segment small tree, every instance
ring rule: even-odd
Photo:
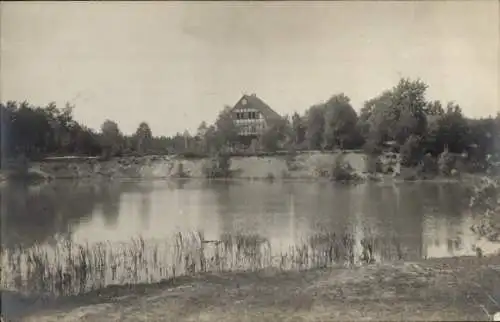
[[[149,126],[146,122],[141,122],[138,127],[134,136],[135,141],[136,145],[136,150],[141,154],[143,154],[148,153],[151,148],[153,137],[152,132]]]
[[[421,159],[421,153],[420,138],[412,134],[403,145],[400,150],[402,163],[400,163],[404,166],[416,166]]]
[[[447,148],[439,155],[438,160],[438,164],[439,172],[441,175],[448,176],[451,174],[451,170],[453,169],[453,158],[449,152]]]

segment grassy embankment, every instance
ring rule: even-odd
[[[499,310],[495,304],[499,299],[500,274],[499,270],[500,256],[488,258],[457,258],[430,260],[413,263],[395,262],[391,264],[375,264],[351,268],[322,268],[286,272],[275,269],[264,269],[254,272],[239,272],[203,273],[163,281],[159,283],[122,286],[112,286],[81,295],[50,300],[22,299],[14,295],[4,296],[4,307],[9,307],[12,318],[24,315],[24,321],[53,321],[63,318],[69,321],[144,321],[148,320],[177,321],[288,321],[402,320],[454,320],[487,321],[491,314]]]
[[[270,320],[287,316],[304,316],[309,320],[329,316],[337,319],[382,318],[401,318],[404,310],[422,317],[460,319],[466,317],[476,319],[486,317],[478,305],[485,305],[488,312],[494,309],[488,296],[494,296],[499,290],[491,288],[500,284],[499,274],[490,263],[500,264],[499,256],[483,259],[432,260],[420,262],[415,266],[404,264],[405,254],[396,239],[389,245],[386,240],[372,238],[357,242],[351,235],[339,236],[327,233],[318,234],[278,255],[274,255],[267,240],[257,235],[223,235],[219,241],[208,241],[200,234],[178,234],[172,241],[147,241],[140,239],[119,246],[106,243],[92,245],[77,245],[64,241],[52,250],[38,246],[23,250],[2,250],[2,287],[13,291],[3,294],[4,307],[15,316],[53,307],[66,313],[72,308],[93,303],[90,310],[95,310],[110,301],[115,302],[104,315],[89,315],[88,319],[115,320],[126,310],[129,319],[143,319],[150,314],[148,318],[172,321],[191,320],[187,313],[205,315],[209,321],[229,320],[241,315],[252,321]],[[373,262],[380,252],[392,253],[393,264]],[[123,296],[135,301],[136,311],[131,311]],[[356,251],[356,243],[361,247],[361,252]],[[181,310],[176,305],[181,305],[185,308]]]

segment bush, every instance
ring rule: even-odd
[[[296,159],[297,153],[295,149],[294,148],[290,148],[287,152],[286,158],[285,160],[287,167],[288,171],[291,171],[298,170],[298,167],[296,163]]]
[[[452,156],[449,152],[445,150],[445,151],[440,154],[438,158],[438,169],[440,174],[445,176],[449,176],[451,174],[451,170],[453,169],[454,158]]]
[[[470,229],[481,237],[484,237],[493,242],[500,242],[500,183],[498,178],[489,178],[485,177],[475,189],[471,198],[470,205],[472,211],[480,215],[475,224]]]
[[[405,181],[414,181],[418,179],[419,179],[419,169],[415,168],[405,167],[401,167],[401,169],[400,178]]]
[[[411,135],[406,141],[403,145],[400,150],[401,160],[401,165],[410,167],[411,166],[416,166],[419,162],[421,157],[421,153],[420,138],[416,136]]]
[[[426,174],[437,174],[439,171],[437,160],[429,153],[427,153],[424,157],[421,162],[422,168],[422,172]]]
[[[336,159],[332,169],[331,178],[335,181],[350,181],[358,178],[350,164],[344,160],[344,158],[342,154],[340,154]]]
[[[178,156],[185,159],[199,159],[206,158],[207,156],[207,154],[193,151],[184,151],[186,152],[179,153]]]
[[[207,164],[203,167],[203,172],[206,178],[229,178],[231,175],[230,165],[231,166],[230,160],[230,156],[227,154],[218,154],[210,160],[209,159]]]

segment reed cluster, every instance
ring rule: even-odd
[[[358,243],[351,234],[337,235],[333,233],[318,233],[286,249],[273,250],[269,240],[257,234],[222,234],[218,240],[207,240],[202,231],[191,233],[178,233],[172,238],[163,240],[136,238],[128,242],[118,243],[76,244],[69,240],[60,240],[54,246],[38,245],[29,248],[1,249],[1,287],[27,293],[42,293],[61,296],[68,295],[81,294],[113,284],[125,284],[152,283],[181,276],[208,272],[251,271],[267,268],[276,268],[282,270],[299,270],[357,263],[367,263],[375,261],[375,248],[378,248],[377,240],[365,238]],[[398,257],[402,257],[400,247],[396,246]]]

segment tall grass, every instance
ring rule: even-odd
[[[286,251],[273,251],[268,240],[257,234],[224,234],[217,240],[206,240],[202,231],[194,233],[178,233],[173,238],[164,240],[146,240],[141,237],[122,243],[75,244],[68,240],[61,240],[53,247],[43,247],[38,245],[27,249],[20,248],[12,250],[2,249],[1,254],[2,265],[1,276],[2,287],[26,293],[46,293],[60,296],[86,293],[113,284],[126,284],[151,283],[184,275],[191,275],[203,272],[248,271],[270,268],[289,270],[306,269],[359,262],[372,262],[375,256],[374,249],[378,247],[376,239],[364,239],[358,244],[350,234],[340,236],[333,233],[319,233],[304,240],[297,245],[290,246]],[[356,258],[355,249],[356,244],[362,247],[361,257]],[[400,252],[400,248],[397,244],[395,248]]]

